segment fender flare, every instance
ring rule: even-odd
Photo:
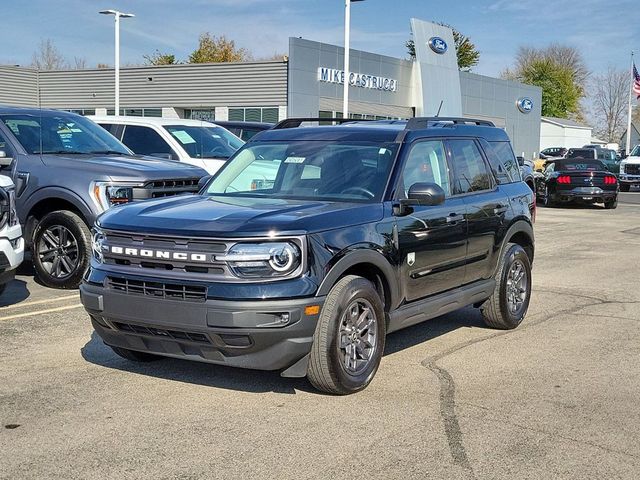
[[[23,215],[26,217],[31,211],[35,205],[43,200],[55,198],[64,200],[74,205],[84,218],[90,223],[97,215],[83,199],[79,195],[72,191],[61,187],[45,187],[33,193],[26,201],[23,206]],[[87,188],[87,195],[89,191]]]
[[[514,235],[518,233],[522,233],[526,235],[530,240],[533,248],[531,260],[532,264],[535,251],[535,239],[534,232],[532,224],[528,221],[523,219],[520,219],[513,222],[506,231],[500,248],[499,259],[501,259],[504,253],[505,248],[509,241]],[[498,263],[495,268],[496,272],[499,265]]]
[[[377,251],[368,249],[356,249],[348,252],[333,266],[322,281],[316,295],[319,296],[326,296],[335,283],[340,279],[347,270],[359,264],[369,264],[379,269],[382,273],[389,289],[389,304],[393,309],[397,304],[399,293],[398,284],[395,271],[393,267],[389,262],[387,258]]]

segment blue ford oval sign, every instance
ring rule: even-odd
[[[527,114],[530,113],[533,109],[533,102],[530,98],[526,97],[522,97],[524,98],[520,98],[517,102],[517,107],[521,113]]]
[[[442,38],[438,37],[433,37],[429,40],[428,44],[432,51],[433,51],[437,54],[443,54],[447,51],[448,47],[447,44]]]

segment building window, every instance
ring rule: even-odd
[[[149,117],[162,117],[162,108],[120,108],[120,115],[128,116]],[[115,114],[115,109],[107,109],[107,115],[112,116]]]
[[[215,108],[208,109],[184,109],[184,119],[191,119],[205,121],[213,122],[215,119]]]
[[[357,113],[350,113],[349,116],[350,119],[359,120],[402,120],[402,118],[390,116],[382,116],[369,114]],[[319,111],[319,118],[343,118],[343,113],[339,111]]]
[[[66,111],[70,111],[69,112],[85,116],[90,115],[95,115],[95,109],[83,108],[79,108],[81,109],[70,109]]]
[[[258,122],[277,123],[279,120],[279,109],[276,107],[240,107],[238,108],[229,108],[229,121],[247,121]]]

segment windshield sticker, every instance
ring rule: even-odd
[[[183,144],[192,144],[197,142],[185,131],[179,130],[178,131],[174,131],[173,130],[172,135],[176,138]]]
[[[306,157],[287,157],[284,163],[301,164],[305,162]]]

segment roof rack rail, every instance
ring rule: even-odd
[[[334,124],[340,124],[354,122],[358,122],[369,121],[364,119],[342,118],[335,118],[305,117],[300,118],[289,118],[281,121],[274,126],[272,130],[282,129],[295,128],[299,127],[303,122],[330,122]]]
[[[431,124],[444,123],[457,125],[460,124],[471,124],[479,126],[484,126],[495,127],[495,125],[492,121],[478,119],[458,117],[416,117],[408,120],[405,130],[416,130],[428,128]]]

